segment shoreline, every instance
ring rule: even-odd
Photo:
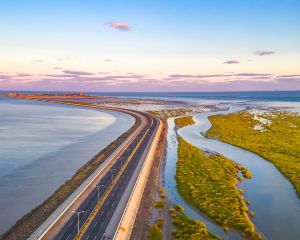
[[[17,239],[24,239],[30,236],[71,194],[89,175],[98,167],[95,166],[100,166],[103,161],[115,150],[119,147],[122,142],[126,139],[137,129],[140,124],[140,120],[133,114],[135,113],[130,114],[131,111],[125,110],[126,113],[134,117],[135,121],[134,125],[128,130],[112,142],[106,147],[99,152],[80,168],[76,172],[73,176],[64,183],[50,196],[41,204],[26,214],[22,217],[7,231],[0,236],[0,239],[10,239],[20,235]],[[62,102],[50,101],[39,99],[25,98],[21,98],[21,99],[38,101],[70,105],[76,106],[87,107],[91,109],[95,109],[97,108],[101,110],[119,111],[124,113],[124,110],[111,108],[99,107],[91,106],[93,105],[83,104],[79,105],[78,103],[71,104],[70,102],[66,103]],[[85,176],[80,176],[83,174]]]

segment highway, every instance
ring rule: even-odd
[[[108,239],[104,235],[106,229],[116,209],[129,182],[131,177],[136,169],[139,162],[142,158],[142,156],[147,146],[151,140],[151,136],[155,134],[158,124],[158,120],[146,113],[142,113],[146,119],[147,123],[116,161],[110,169],[101,179],[95,187],[95,188],[81,204],[77,209],[76,212],[81,212],[79,215],[79,230],[84,226],[84,231],[81,235],[81,239],[93,240],[100,239]],[[78,216],[74,213],[53,239],[58,240],[67,240],[76,238],[78,231]]]

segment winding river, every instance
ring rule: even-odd
[[[255,212],[255,217],[252,219],[258,231],[261,232],[265,239],[280,240],[291,240],[300,239],[300,201],[296,194],[294,189],[290,182],[269,162],[257,155],[249,151],[212,139],[205,138],[201,133],[205,132],[212,126],[207,117],[212,115],[233,113],[245,109],[241,106],[230,106],[230,109],[226,111],[201,113],[194,116],[195,124],[178,130],[178,134],[190,143],[204,150],[210,150],[221,154],[247,167],[253,174],[253,178],[249,180],[245,180],[242,187],[245,189],[245,196],[251,203],[249,209]],[[175,178],[176,172],[177,150],[177,141],[175,129],[174,119],[169,119],[168,124],[169,128],[168,133],[168,143],[167,158],[165,170],[165,188],[171,202],[182,205],[185,209],[185,213],[191,217],[203,221],[211,232],[220,237],[226,239],[242,239],[236,232],[224,233],[223,228],[214,223],[204,215],[200,213],[185,202],[177,192]]]

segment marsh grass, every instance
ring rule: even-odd
[[[175,227],[173,234],[174,239],[177,240],[217,240],[218,238],[216,237],[208,231],[204,223],[201,222],[187,217],[181,210],[183,209],[181,206],[177,205],[174,209],[172,207],[169,211],[173,219],[173,223]],[[179,207],[179,211],[174,210]]]
[[[252,114],[248,112],[243,112],[225,115],[211,116],[209,118],[212,124],[212,128],[207,132],[207,137],[219,139],[224,142],[238,146],[256,153],[274,164],[291,182],[295,188],[298,196],[300,199],[300,116],[297,114],[286,112],[274,112],[271,114],[265,114],[260,116],[266,119],[271,120],[272,124],[264,124],[264,131],[258,131],[254,129],[255,125],[262,123],[258,120],[253,118]]]
[[[147,240],[162,240],[163,238],[163,231],[162,231],[164,224],[164,219],[160,217],[156,220],[155,224],[151,225],[148,231]],[[158,190],[159,196],[162,201],[158,201],[154,202],[154,206],[160,213],[164,208],[165,210],[166,205],[165,198],[166,198],[165,191],[163,187],[160,187]],[[161,214],[160,215],[161,217]]]
[[[241,172],[244,178],[251,179],[252,177],[252,173],[245,167],[243,165],[237,164],[237,167]]]
[[[192,116],[187,116],[185,117],[175,119],[175,124],[180,128],[190,125],[192,125],[196,122],[194,121]]]
[[[161,240],[163,239],[163,235],[162,230],[157,224],[155,224],[151,225],[151,226],[148,233],[147,240]]]
[[[166,203],[162,201],[158,201],[154,203],[154,207],[158,209],[163,209],[165,207]]]
[[[176,176],[176,182],[178,190],[185,200],[199,210],[205,213],[226,229],[230,227],[242,231],[245,236],[254,239],[260,239],[260,237],[255,231],[254,225],[251,221],[248,215],[248,208],[242,196],[242,192],[237,187],[237,179],[239,171],[249,172],[247,171],[239,165],[221,155],[213,155],[207,156],[198,148],[193,146],[185,141],[183,138],[179,137],[178,142],[178,156]]]

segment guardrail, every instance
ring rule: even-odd
[[[162,126],[161,120],[157,119],[159,123],[155,130],[155,134],[151,140],[151,145],[144,162],[140,173],[131,192],[130,196],[118,225],[117,229],[113,237],[113,240],[125,240],[130,238],[131,232],[134,224],[138,209],[138,207],[140,204],[147,180],[147,178],[149,175],[152,163],[154,156],[151,156],[154,152],[156,148],[157,144],[152,144],[159,140],[160,133]],[[136,197],[138,201],[133,202],[134,197]],[[130,210],[133,211],[133,214],[130,214]],[[123,227],[125,222],[127,227]],[[127,216],[128,219],[126,219],[126,214]]]
[[[132,111],[120,109],[108,108],[92,106],[79,104],[74,104],[68,103],[68,105],[82,106],[100,109],[111,110],[123,112],[132,114],[138,117],[142,120],[140,125],[117,149],[113,152],[111,156],[104,161],[94,172],[94,173],[87,178],[62,204],[59,208],[57,208],[39,228],[27,239],[31,240],[38,240],[42,239],[55,224],[67,211],[86,190],[99,175],[124,148],[128,143],[132,141],[135,136],[140,132],[145,124],[145,117],[142,115]],[[60,103],[60,102],[50,101],[44,101],[47,102]],[[61,104],[67,104],[62,101]]]

